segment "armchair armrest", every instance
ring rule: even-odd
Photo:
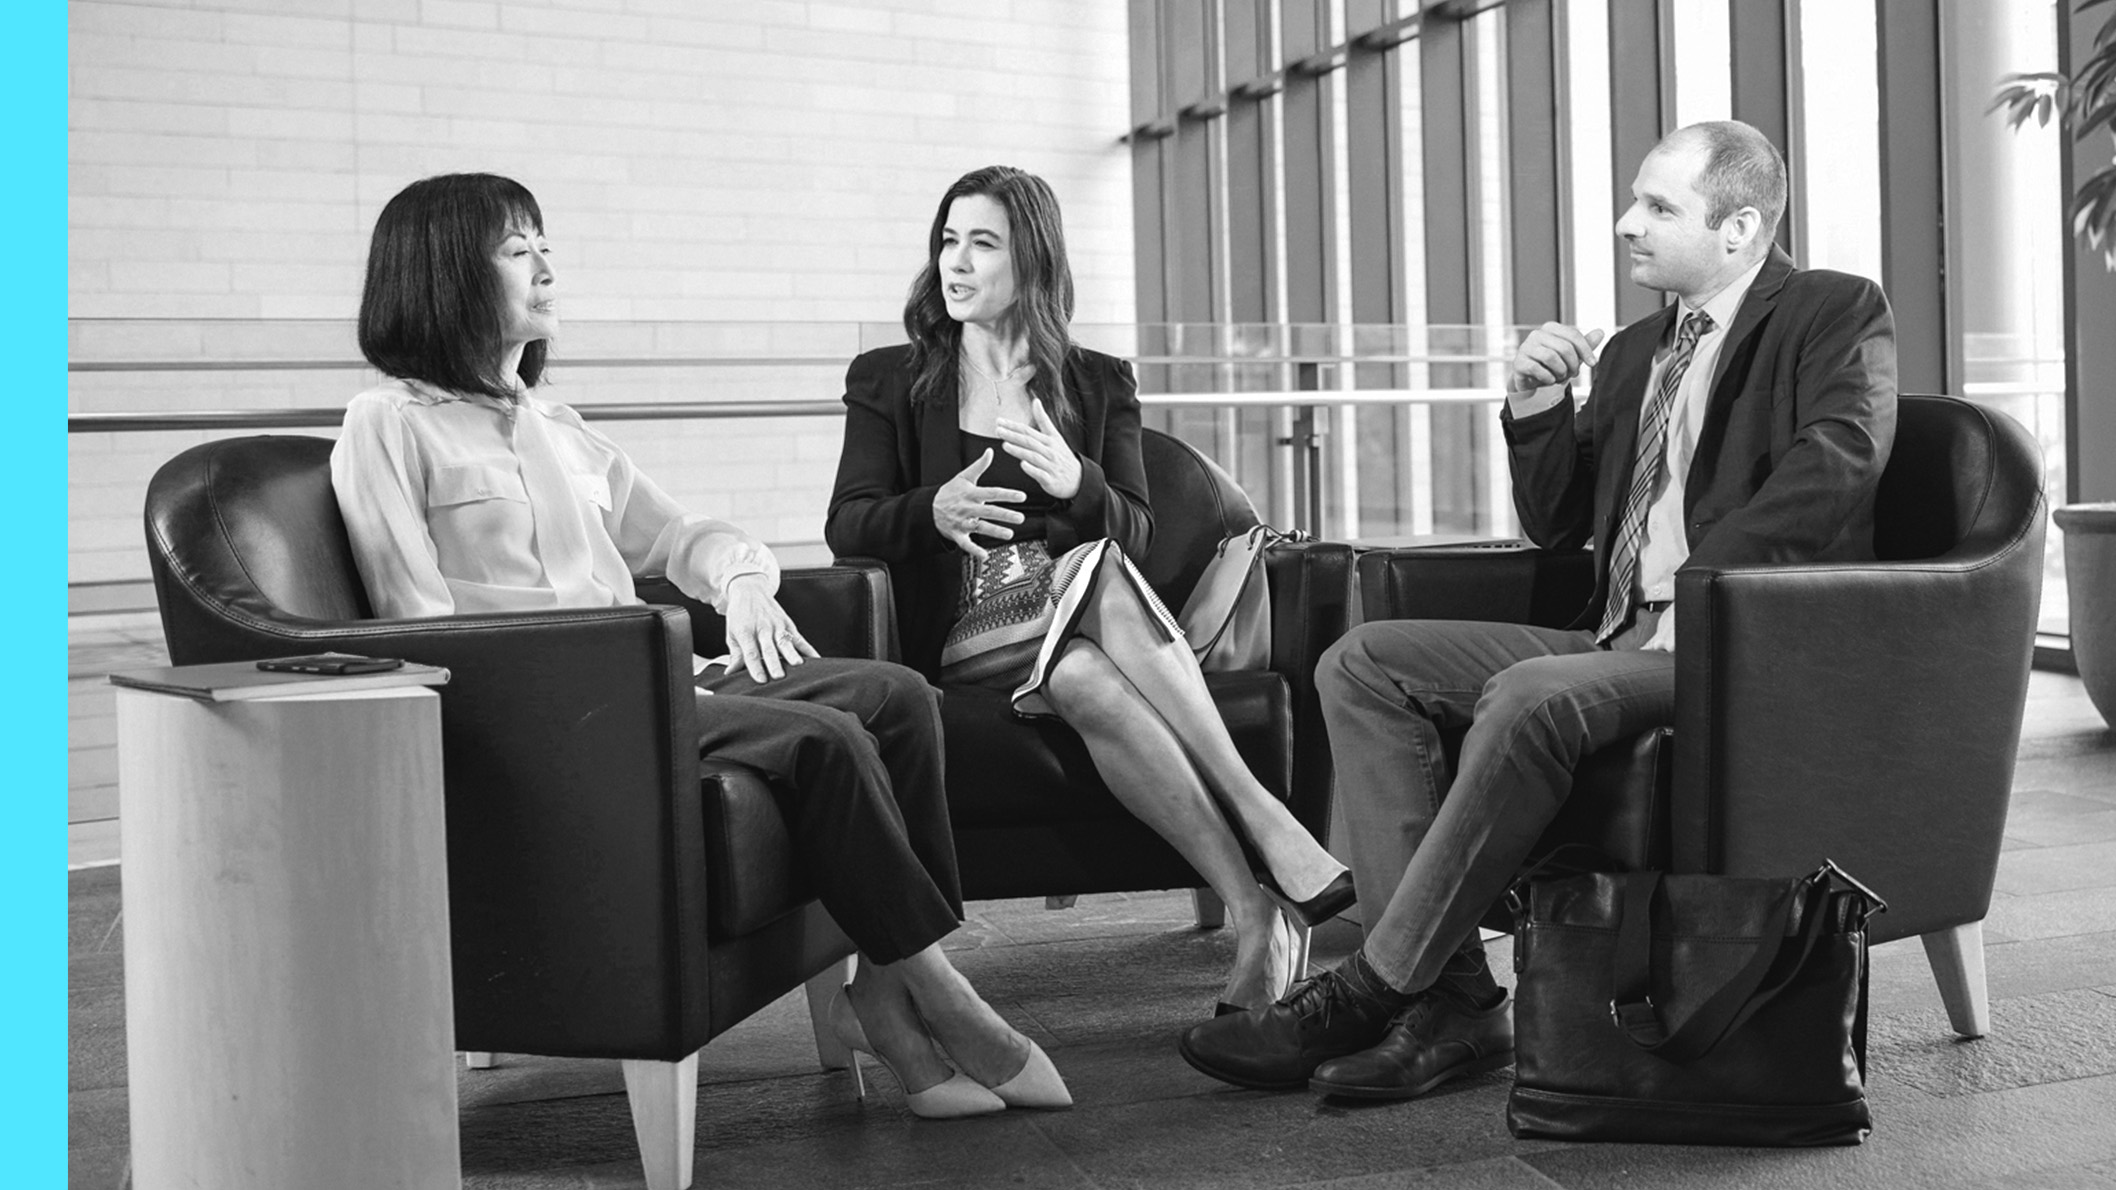
[[[829,566],[782,570],[778,599],[808,641],[824,656],[889,660],[898,660],[895,612],[886,567],[870,559],[847,559]],[[681,607],[689,613],[693,639],[702,656],[721,652],[724,640],[724,619],[706,605],[690,598],[663,578],[641,578],[636,584],[639,595],[650,603]]]
[[[1595,578],[1592,554],[1584,551],[1548,552],[1521,541],[1494,541],[1454,545],[1397,547],[1361,550],[1358,559],[1358,583],[1364,619],[1466,619],[1528,624],[1557,628],[1569,626],[1585,608],[1592,596]]]
[[[1357,603],[1351,546],[1330,542],[1280,542],[1266,554],[1266,571],[1272,607],[1272,669],[1284,676],[1290,688],[1294,717],[1293,781],[1289,809],[1318,839],[1328,839],[1333,764],[1315,682],[1316,665],[1322,653],[1356,623]]]
[[[1898,908],[1874,920],[1875,942],[1981,919],[1989,905],[2023,712],[2040,591],[2043,524],[2038,514],[2000,548],[1925,560],[1705,569],[1678,573],[1676,762],[1671,825],[1674,870],[1782,876],[1833,858]]]
[[[634,607],[345,622],[298,620],[229,622],[215,647],[222,660],[340,649],[446,666],[453,675],[441,694],[457,1042],[468,1049],[672,1059],[702,1046],[708,1035],[706,875],[689,623],[678,608]]]

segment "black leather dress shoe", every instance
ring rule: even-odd
[[[1198,1071],[1234,1085],[1261,1090],[1290,1090],[1305,1086],[1318,1066],[1329,1059],[1369,1049],[1383,1037],[1393,1016],[1402,1006],[1401,1000],[1378,997],[1360,990],[1334,968],[1297,982],[1281,1000],[1265,1008],[1221,1016],[1190,1028],[1179,1041],[1180,1054]]]
[[[1428,991],[1396,1015],[1380,1043],[1366,1050],[1322,1063],[1315,1071],[1309,1085],[1314,1091],[1327,1095],[1376,1099],[1405,1099],[1418,1096],[1454,1077],[1500,1068],[1512,1062],[1514,1041],[1509,1002],[1503,998],[1484,1010],[1469,1009],[1453,997]]]

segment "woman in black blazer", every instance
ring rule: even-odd
[[[845,436],[825,537],[835,554],[877,557],[890,565],[906,663],[943,684],[1011,687],[1018,712],[1057,716],[1080,733],[1106,783],[1123,804],[1177,848],[1224,901],[1238,935],[1237,959],[1221,1001],[1222,1011],[1269,1005],[1292,981],[1293,944],[1280,905],[1312,925],[1352,903],[1350,874],[1255,780],[1236,752],[1181,632],[1125,556],[1143,554],[1152,535],[1135,381],[1128,363],[1069,342],[1073,290],[1056,199],[1041,178],[997,165],[964,175],[944,195],[931,227],[927,263],[912,287],[903,317],[911,344],[865,352],[848,369]],[[1251,840],[1268,871],[1254,875],[1234,831]]]

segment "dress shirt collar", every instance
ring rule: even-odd
[[[1714,333],[1722,333],[1730,327],[1743,300],[1770,256],[1768,252],[1700,307],[1692,307],[1686,302],[1679,302],[1677,313],[1670,326],[1670,343],[1688,316],[1700,309],[1711,319]]]

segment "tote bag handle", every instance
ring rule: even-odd
[[[1885,909],[1886,904],[1827,860],[1813,875],[1787,882],[1768,912],[1765,932],[1746,963],[1683,1020],[1672,1025],[1665,1024],[1651,998],[1653,908],[1661,900],[1661,873],[1653,870],[1623,875],[1623,911],[1612,977],[1611,1016],[1640,1049],[1677,1062],[1689,1062],[1709,1052],[1721,1038],[1783,992],[1804,967],[1829,926],[1828,900],[1833,878],[1841,878],[1867,901],[1858,923],[1862,931],[1865,917]],[[1788,946],[1798,948],[1797,959],[1784,964],[1774,982],[1764,983]],[[1797,936],[1787,937],[1796,908],[1800,918]]]

